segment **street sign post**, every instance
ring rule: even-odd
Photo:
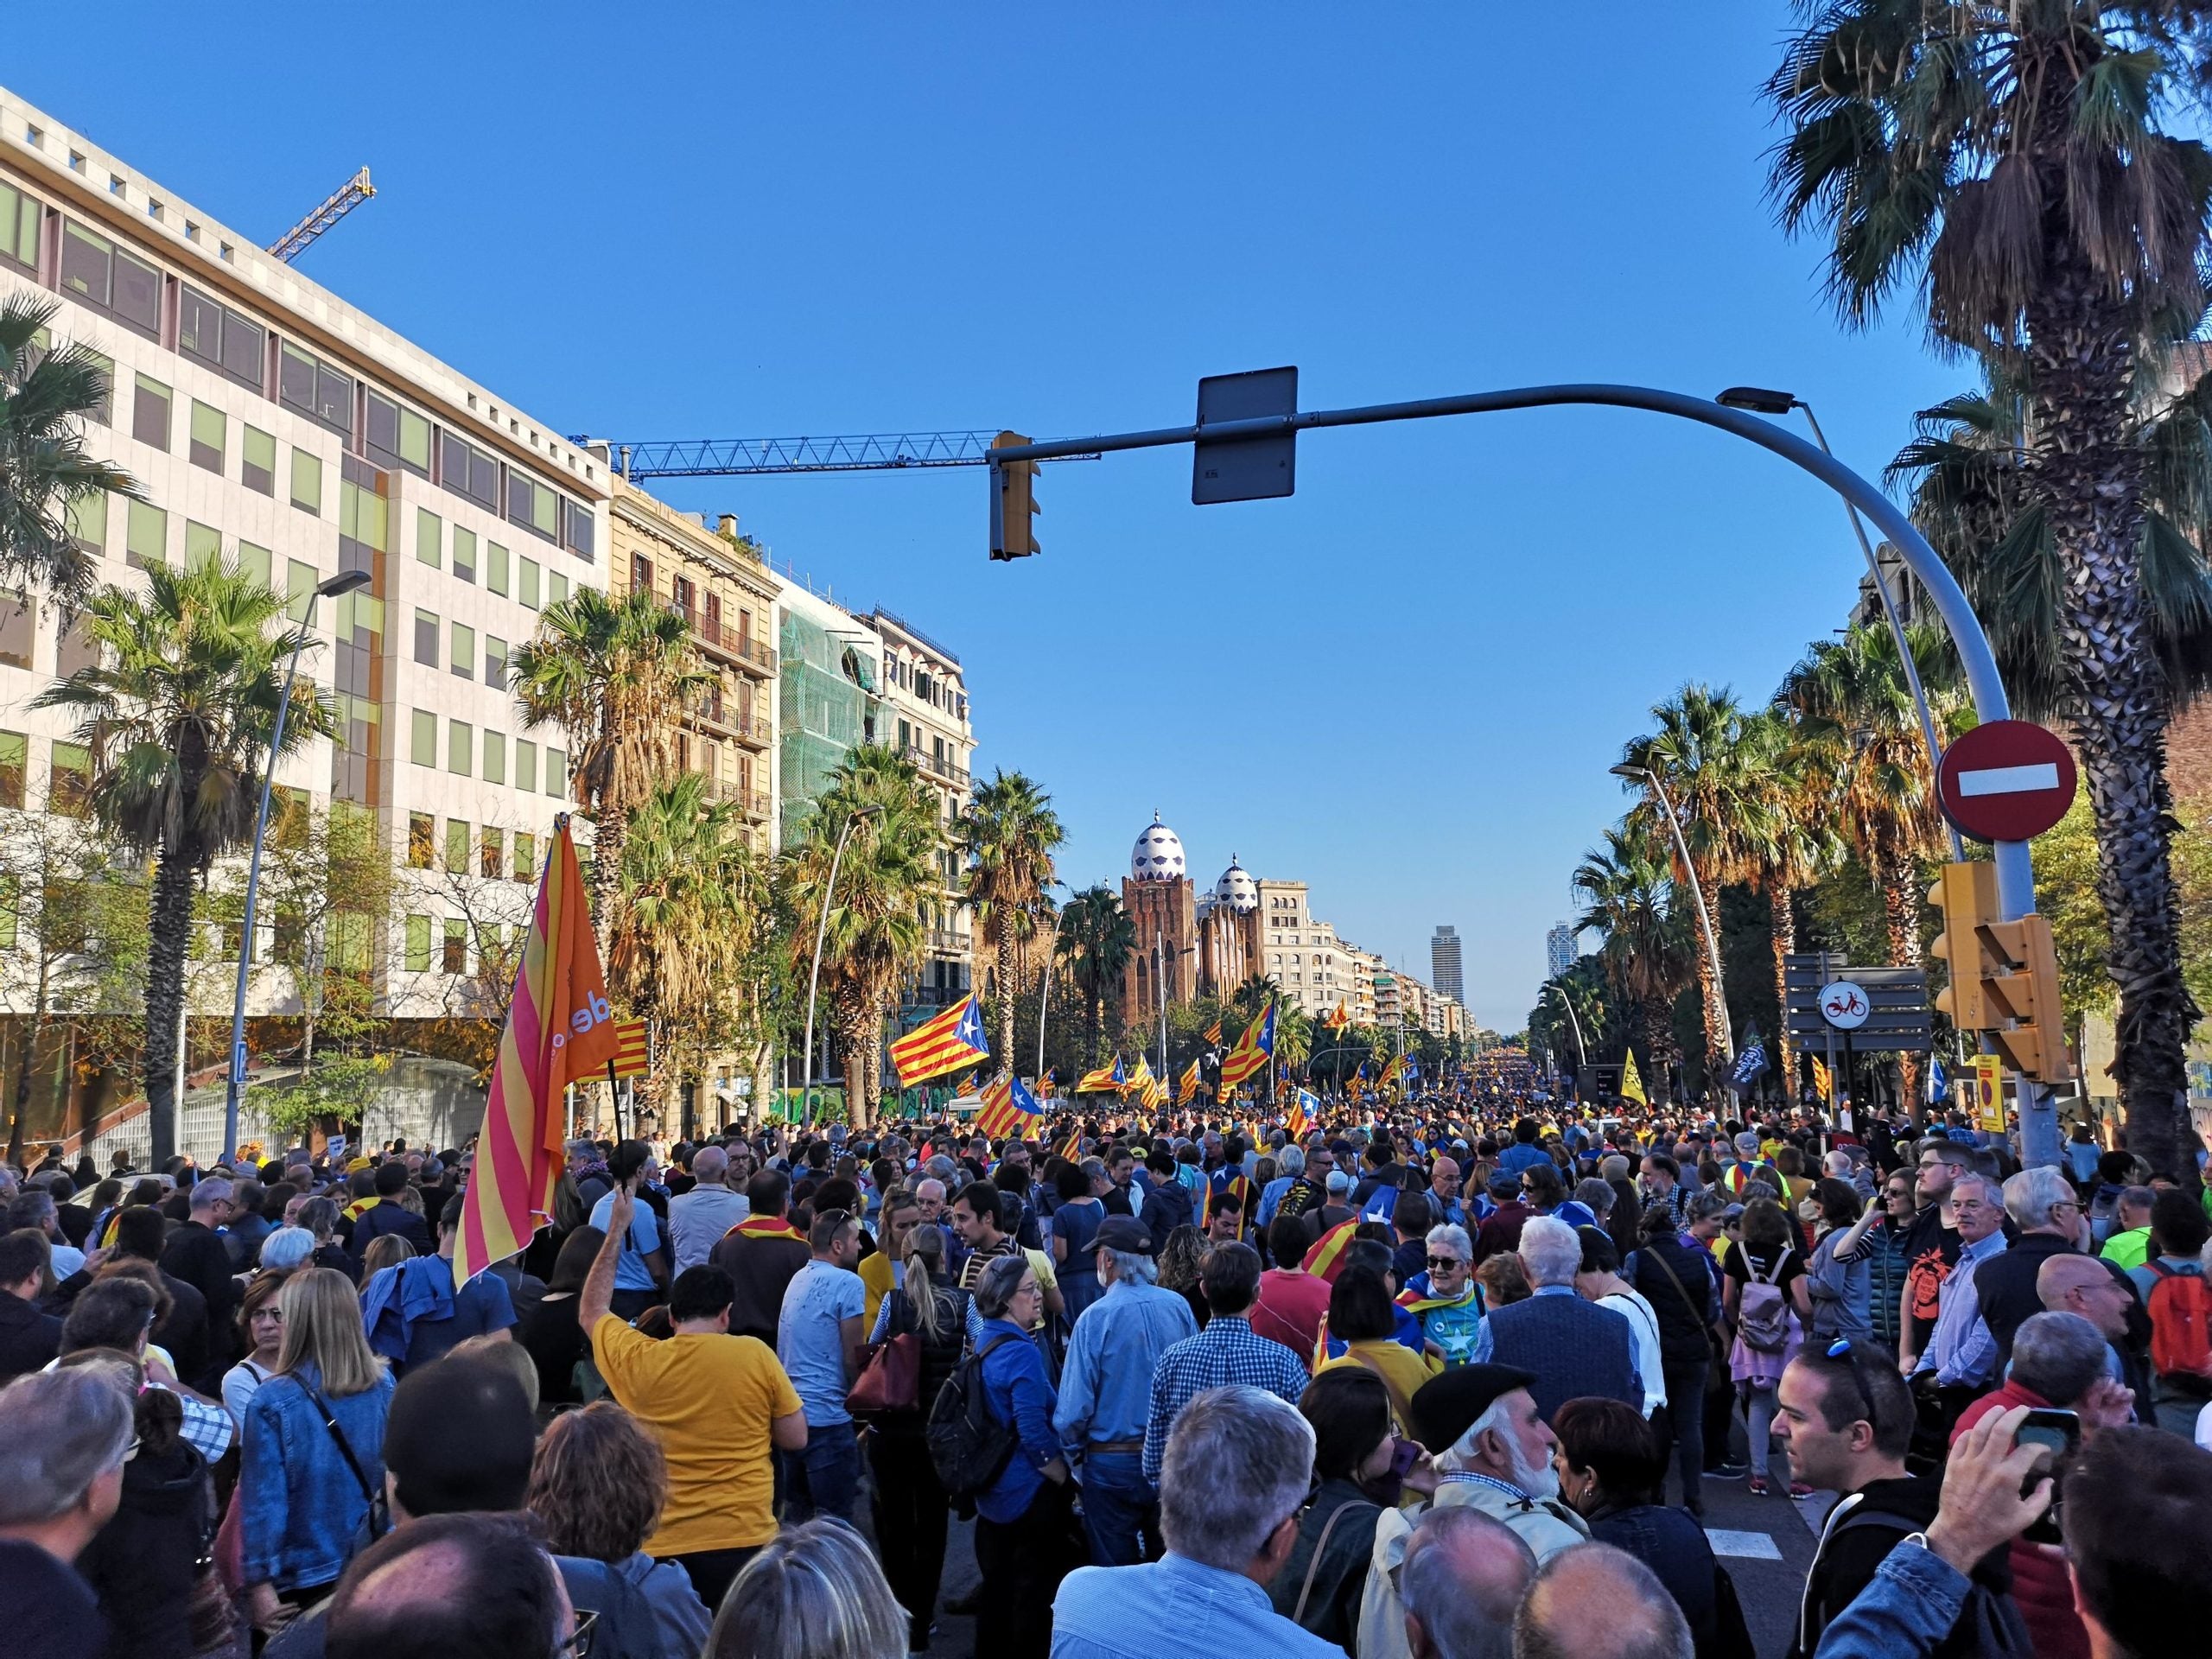
[[[1984,842],[2024,842],[2056,826],[2071,804],[2077,789],[2077,766],[2064,743],[2049,730],[2032,722],[2009,719],[1985,722],[1947,747],[1937,768],[1939,803],[1945,817],[1965,835]]]
[[[1822,988],[1819,998],[1820,1010],[1826,1022],[1839,1030],[1848,1032],[1856,1031],[1865,1025],[1872,1010],[1871,1000],[1861,986],[1847,979],[1839,979]]]
[[[1198,440],[1193,442],[1192,502],[1196,505],[1290,496],[1294,493],[1295,430],[1287,429],[1279,434],[1230,440]],[[1288,367],[1202,378],[1198,385],[1198,422],[1199,427],[1256,417],[1294,416],[1297,410],[1297,368]]]

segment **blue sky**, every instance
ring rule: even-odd
[[[1573,378],[1630,380],[1697,392],[1754,381],[1809,397],[1846,460],[1876,471],[1908,436],[1910,414],[1963,383],[1912,324],[1846,333],[1821,298],[1815,248],[1782,237],[1762,195],[1771,128],[1758,94],[1787,18],[1780,8],[1717,7],[1689,29],[1679,8],[1602,3],[1578,10],[1268,4],[1072,9],[504,5],[174,7],[108,1],[96,45],[69,7],[14,10],[6,83],[219,219],[271,238],[365,161],[380,194],[300,262],[319,281],[563,430],[637,438],[1010,427],[1046,437],[1187,422],[1199,375],[1294,362],[1309,409]],[[1186,450],[1145,452],[1046,469],[1037,560],[988,563],[982,473],[674,482],[677,505],[739,512],[747,528],[841,600],[888,606],[962,652],[986,767],[1020,767],[1051,790],[1069,827],[1068,878],[1119,880],[1134,836],[1159,809],[1208,880],[1236,854],[1256,874],[1304,879],[1339,932],[1427,976],[1430,928],[1457,925],[1477,1017],[1509,1031],[1522,1023],[1577,856],[1623,805],[1607,768],[1654,702],[1694,677],[1763,698],[1809,640],[1840,625],[1861,567],[1834,499],[1740,441],[1644,415],[1555,410],[1306,435],[1292,499],[1194,509]]]

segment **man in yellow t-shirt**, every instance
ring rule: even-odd
[[[807,1428],[798,1396],[772,1350],[755,1338],[727,1333],[733,1290],[728,1275],[712,1265],[696,1265],[677,1275],[669,1298],[674,1335],[658,1341],[636,1331],[610,1311],[615,1268],[635,1200],[628,1182],[614,1194],[607,1238],[579,1297],[579,1319],[592,1342],[594,1359],[613,1398],[655,1436],[667,1461],[668,1496],[657,1529],[645,1548],[657,1560],[678,1561],[709,1610],[718,1608],[728,1586],[747,1560],[776,1535],[772,1447],[798,1452],[806,1446]]]

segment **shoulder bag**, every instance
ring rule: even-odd
[[[856,1414],[875,1414],[913,1410],[918,1408],[921,1347],[918,1333],[908,1329],[895,1332],[877,1346],[849,1393],[849,1408]],[[888,1294],[894,1299],[889,1325],[897,1327],[905,1306],[904,1293],[895,1290]]]
[[[319,1390],[308,1387],[305,1390],[321,1414],[327,1430],[367,1501],[368,1508],[356,1530],[352,1553],[357,1553],[390,1532],[392,1525],[386,1495],[381,1485],[372,1485],[330,1407]]]

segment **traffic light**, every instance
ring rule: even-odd
[[[1039,463],[1031,459],[994,463],[990,470],[997,487],[992,499],[989,557],[995,562],[1037,555],[1040,550],[1030,519],[1040,511],[1033,493]],[[993,442],[993,449],[1028,445],[1033,440],[1011,431],[1001,431]]]
[[[1951,982],[1934,1001],[1960,1029],[1983,1031],[2010,1071],[2037,1081],[2063,1080],[2067,1070],[2055,952],[2048,921],[2034,912],[2010,921],[1999,919],[1994,865],[1986,861],[1947,862],[1928,898],[1943,913],[1944,931],[1931,950],[1946,963]]]
[[[1999,1022],[2001,1016],[1993,1015],[1983,995],[1985,954],[1980,930],[1996,920],[1999,912],[1994,864],[1987,861],[1959,861],[1944,863],[1938,881],[1929,890],[1928,899],[1943,915],[1943,931],[1931,946],[1931,954],[1945,962],[1950,983],[1933,999],[1935,1007],[1950,1017],[1955,1026],[1962,1031],[1985,1028]]]

